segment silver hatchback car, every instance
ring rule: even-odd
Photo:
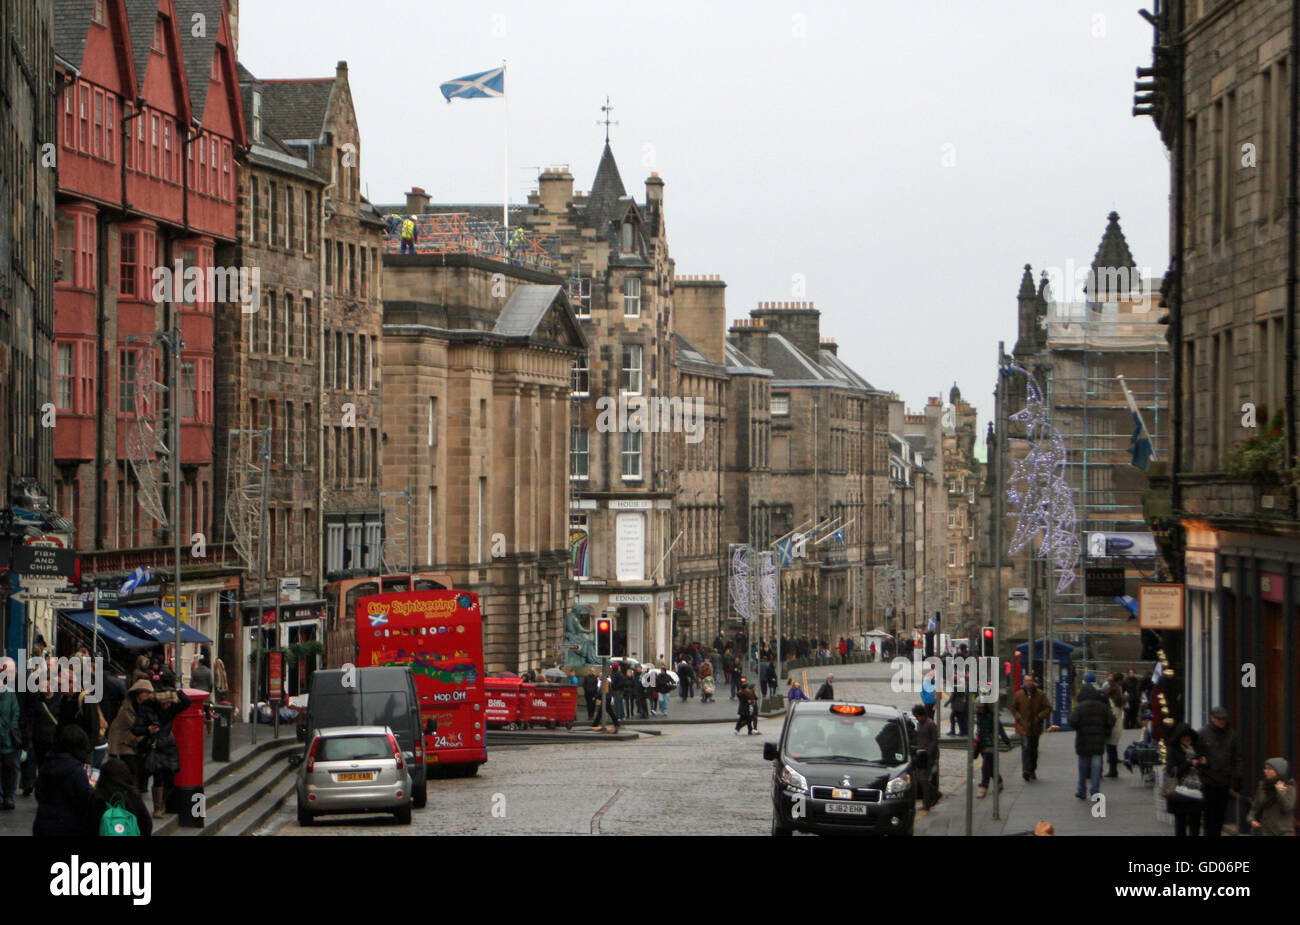
[[[392,730],[384,726],[348,726],[315,730],[303,760],[297,781],[297,812],[299,825],[310,826],[317,815],[328,813],[345,813],[392,812],[399,824],[411,824],[412,783],[409,769]]]

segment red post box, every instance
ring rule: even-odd
[[[170,811],[177,813],[179,826],[203,828],[206,813],[204,789],[205,705],[209,692],[184,688],[184,692],[191,702],[173,721],[173,732],[179,751],[180,767],[175,776],[175,786],[172,793]]]

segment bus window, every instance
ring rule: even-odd
[[[378,593],[378,585],[373,582],[364,582],[348,590],[345,596],[343,614],[347,616],[354,616],[356,612],[356,603],[360,598]]]
[[[447,590],[446,586],[438,582],[428,579],[417,579],[415,582],[415,590]]]

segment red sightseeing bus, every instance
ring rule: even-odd
[[[359,664],[358,643],[355,630],[356,605],[359,598],[375,594],[424,590],[454,589],[454,582],[449,574],[431,573],[367,575],[343,578],[327,583],[324,596],[327,602],[327,620],[325,638],[325,668],[339,668],[346,664]]]
[[[446,766],[454,772],[472,776],[486,759],[486,695],[484,681],[482,619],[477,594],[453,590],[420,590],[377,594],[357,598],[354,613],[359,667],[384,666],[409,667],[414,678],[425,735],[425,760],[431,774],[435,773],[434,766]]]

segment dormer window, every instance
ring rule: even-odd
[[[260,90],[254,90],[252,96],[252,136],[254,141],[261,142],[261,126],[262,118],[261,114],[262,106],[262,95]]]
[[[162,20],[160,19],[155,23],[155,27],[152,46],[152,50],[160,54],[164,52],[164,28]]]
[[[95,0],[92,16],[92,22],[98,24],[104,24],[104,0]]]
[[[635,227],[633,222],[629,220],[623,222],[621,228],[621,251],[625,253],[634,252]]]

